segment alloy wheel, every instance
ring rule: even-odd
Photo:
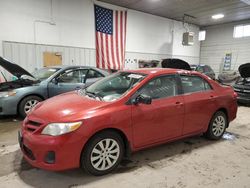
[[[39,101],[34,99],[30,100],[26,102],[24,107],[24,111],[26,114],[30,112],[33,107],[38,103],[39,103]]]
[[[120,147],[116,140],[108,138],[102,140],[95,145],[91,153],[90,159],[91,161],[92,166],[97,170],[102,171],[109,169],[115,165],[120,155]]]
[[[212,126],[212,130],[214,135],[217,136],[217,137],[222,135],[225,129],[226,125],[226,121],[224,117],[222,116],[217,116],[214,120]]]

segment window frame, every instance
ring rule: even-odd
[[[84,70],[88,71],[86,72],[86,76],[87,74],[89,70],[88,68],[71,68],[73,69],[70,68],[68,69],[66,69],[60,72],[53,78],[55,79],[52,79],[52,80],[56,79],[54,80],[56,80],[61,76],[64,74],[69,73],[75,71],[79,71]],[[76,83],[64,82],[59,82],[57,83],[64,84],[77,84],[81,83],[84,84],[86,80],[86,77],[85,77],[83,81],[83,82]]]
[[[91,71],[91,70],[96,72],[100,74],[100,76],[101,74],[103,79],[104,77],[106,76],[99,71],[91,68],[88,68],[88,70],[86,74],[86,76],[84,82],[85,83],[87,82],[85,81],[89,78],[88,74],[89,76],[89,71]],[[97,77],[100,78],[102,77]],[[93,78],[96,79],[98,78]],[[90,77],[90,79],[91,79],[91,78]]]
[[[126,103],[128,105],[129,105],[133,104],[133,100],[141,94],[141,92],[140,92],[143,88],[143,87],[153,80],[161,77],[169,76],[173,76],[175,79],[177,86],[177,94],[175,96],[165,97],[160,98],[152,99],[152,101],[165,99],[168,98],[175,97],[181,95],[182,89],[180,85],[180,80],[178,78],[178,73],[171,74],[171,73],[169,74],[164,74],[154,77],[150,79],[146,82],[139,88],[137,90],[130,98]]]
[[[198,40],[201,41],[205,41],[206,39],[206,30],[200,30],[198,34]]]
[[[194,74],[179,74],[179,79],[181,90],[182,95],[188,95],[196,93],[206,92],[214,90],[214,89],[210,83],[206,79],[201,76]],[[193,77],[197,77],[201,79],[204,83],[207,83],[210,88],[211,89],[209,89],[198,91],[185,93],[184,90],[181,78],[181,76]],[[205,88],[205,85],[204,86]]]
[[[244,32],[245,27],[250,27],[250,23],[246,24],[235,25],[234,28],[233,34],[233,38],[238,39],[249,37],[250,37],[250,32],[248,35],[245,33]],[[240,36],[238,36],[236,32],[237,28],[239,28],[242,27],[242,32]]]

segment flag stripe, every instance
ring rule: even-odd
[[[101,49],[101,60],[102,66],[100,67],[105,69],[105,65],[104,54],[104,44],[103,35],[104,34],[100,33],[101,43],[102,48]]]
[[[119,42],[118,27],[118,11],[114,11],[116,12],[115,17],[115,29],[116,37],[115,35],[116,39],[116,53],[118,64],[118,69],[120,69],[120,65],[119,50]]]
[[[106,63],[107,61],[106,66],[108,66],[104,68],[111,69],[110,61],[109,54],[109,44],[108,39],[109,41],[109,36],[107,35],[105,35],[106,37],[105,36],[106,40]]]
[[[114,44],[113,37],[111,37],[111,51],[112,59],[113,69],[117,69],[117,67],[114,54]]]
[[[125,19],[124,28],[124,49],[126,46],[126,35],[127,21],[127,11],[125,11],[125,16],[124,21]],[[125,48],[123,51],[123,59],[122,66],[124,69],[125,65],[124,67],[125,63]]]
[[[121,64],[123,61],[123,15],[122,17],[123,13],[122,11],[120,14],[120,30],[121,28],[120,35],[120,50]],[[122,68],[122,67],[123,66],[119,67]]]
[[[96,32],[96,61],[97,67],[100,67],[99,58],[100,58],[99,51],[99,41],[98,32]]]

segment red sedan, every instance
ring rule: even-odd
[[[220,139],[231,121],[236,118],[237,106],[237,95],[231,87],[222,86],[206,76],[196,72],[173,69],[141,69],[139,70],[118,72],[95,83],[86,89],[63,94],[47,100],[38,104],[26,118],[19,133],[19,140],[22,151],[26,160],[35,167],[51,170],[62,170],[81,167],[91,174],[100,175],[108,173],[116,168],[124,156],[132,152],[156,145],[190,136],[204,133],[208,138],[216,140]]]

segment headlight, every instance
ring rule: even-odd
[[[47,135],[56,136],[64,134],[77,130],[82,124],[82,122],[75,122],[73,123],[53,123],[49,124],[43,129],[42,134]]]
[[[0,98],[8,97],[11,96],[15,96],[16,94],[16,92],[14,91],[9,91],[7,92],[0,92]]]

